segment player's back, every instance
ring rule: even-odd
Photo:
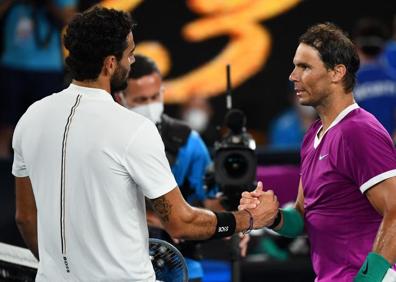
[[[40,262],[37,281],[59,281],[69,279],[76,281],[98,281],[111,278],[111,281],[153,281],[153,273],[147,252],[147,228],[145,218],[144,196],[130,176],[125,159],[126,149],[138,134],[139,128],[149,121],[138,115],[134,114],[115,103],[109,94],[102,90],[85,88],[71,85],[68,89],[48,97],[32,105],[23,117],[17,127],[16,132],[22,138],[17,138],[29,176],[31,180],[38,209],[38,235]]]

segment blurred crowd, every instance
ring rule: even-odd
[[[0,52],[0,159],[11,159],[12,155],[11,143],[13,131],[20,117],[32,103],[62,89],[67,83],[67,72],[64,68],[64,52],[61,41],[62,30],[79,8],[78,0],[2,0],[0,4],[1,39]],[[361,65],[357,75],[357,84],[354,94],[356,101],[360,106],[373,114],[382,124],[396,142],[396,16],[392,26],[386,26],[380,19],[366,18],[358,20],[352,32],[352,37],[358,50]],[[260,145],[276,150],[298,150],[300,146],[305,132],[314,120],[318,118],[314,109],[308,106],[302,106],[297,102],[294,90],[290,85],[288,97],[289,108],[273,117],[268,132],[262,133],[265,137]],[[174,115],[185,122],[190,128],[198,133],[208,148],[212,147],[221,134],[221,125],[213,122],[216,110],[209,99],[199,96],[194,96],[179,106],[179,110]],[[261,241],[256,251],[262,250],[276,259],[284,260],[288,253],[307,253],[306,241],[277,240],[269,240],[271,233],[266,239]]]
[[[11,156],[11,141],[13,130],[20,116],[33,102],[62,89],[69,81],[63,62],[64,52],[61,42],[62,29],[79,9],[85,8],[76,0],[5,0],[0,2],[1,39],[0,74],[1,111],[0,120],[0,158],[8,160]],[[357,21],[351,34],[359,51],[361,65],[358,75],[358,85],[354,93],[357,103],[378,118],[394,139],[396,138],[395,126],[396,114],[396,19],[393,27],[387,26],[378,19],[366,18]],[[288,97],[288,107],[273,118],[267,132],[259,132],[254,129],[247,128],[256,138],[257,145],[263,145],[270,149],[281,150],[298,150],[305,131],[317,117],[313,108],[298,105],[294,91],[290,85]],[[191,128],[199,133],[207,146],[211,148],[221,135],[220,128],[223,124],[214,124],[214,118],[216,111],[212,106],[211,100],[195,95],[179,107],[179,111],[173,111],[172,115],[185,121]]]
[[[11,141],[13,130],[20,116],[33,102],[60,90],[68,83],[63,61],[64,51],[61,42],[62,29],[70,20],[77,11],[87,7],[83,6],[76,0],[5,0],[0,2],[1,39],[0,74],[1,111],[0,120],[0,158],[8,160],[11,156]],[[366,18],[357,21],[351,34],[359,51],[361,66],[357,76],[358,84],[354,93],[357,103],[378,118],[394,139],[396,138],[395,126],[396,116],[396,19],[392,27],[387,26],[378,19]],[[256,138],[257,143],[276,150],[298,150],[305,131],[317,117],[313,108],[299,105],[296,101],[294,90],[290,85],[288,97],[289,106],[284,111],[273,117],[267,132],[258,132],[254,129],[248,129]],[[221,135],[220,128],[222,124],[213,123],[216,110],[211,106],[211,101],[206,98],[195,95],[179,107],[179,111],[173,111],[172,115],[185,121],[191,128],[199,133],[207,146],[211,148]]]

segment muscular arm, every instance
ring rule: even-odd
[[[26,244],[31,251],[38,260],[39,258],[38,246],[37,239],[37,212],[36,205],[31,183],[29,177],[15,177],[16,189],[16,213],[15,217],[18,228]]]
[[[383,216],[383,219],[376,237],[373,248],[373,251],[383,256],[386,260],[392,264],[396,262],[396,177],[392,177],[374,186],[365,193],[372,206]]]
[[[160,218],[163,225],[168,233],[173,237],[180,239],[201,240],[210,238],[215,232],[217,221],[215,214],[211,211],[193,207],[186,203],[181,194],[180,190],[177,187],[161,197],[152,200],[152,206]],[[251,210],[254,220],[254,227],[259,228],[269,224],[273,221],[278,206],[273,194],[270,196],[266,195],[267,198],[262,200],[262,202],[257,209]],[[249,214],[245,211],[233,212],[236,220],[236,228],[235,232],[240,232],[249,228]]]

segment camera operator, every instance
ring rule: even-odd
[[[63,69],[63,59],[60,34],[63,26],[71,20],[76,11],[77,0],[2,0],[0,4],[1,31],[0,82],[1,104],[0,114],[0,158],[9,158],[11,153],[10,148],[11,137],[16,123],[22,114],[32,103],[52,93],[60,91],[63,87],[64,74]]]

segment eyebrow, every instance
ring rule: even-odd
[[[307,63],[303,62],[293,62],[294,65],[298,67],[311,67],[311,65]]]

